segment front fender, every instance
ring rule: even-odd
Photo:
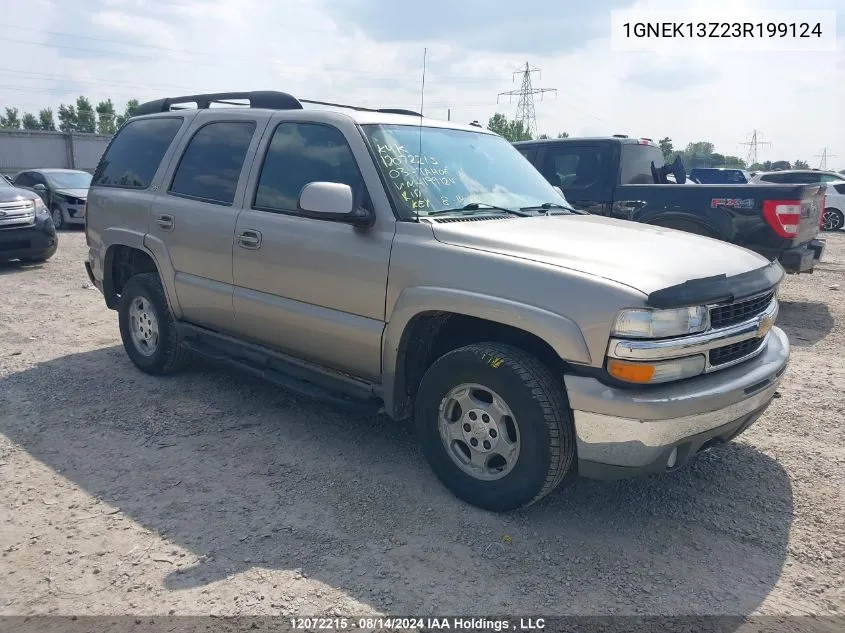
[[[404,388],[404,374],[398,366],[399,356],[409,330],[409,325],[416,316],[430,312],[444,312],[480,318],[516,328],[532,334],[549,344],[564,361],[580,364],[591,364],[591,358],[586,342],[579,326],[567,317],[538,307],[494,296],[469,291],[436,287],[413,287],[403,291],[398,298],[389,317],[383,339],[382,352],[383,382],[385,410],[391,416],[395,416],[399,391]]]

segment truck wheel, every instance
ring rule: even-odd
[[[191,360],[190,352],[180,345],[173,316],[168,306],[165,294],[157,273],[143,273],[131,277],[123,289],[118,308],[119,327],[124,347],[132,362],[142,371],[151,375],[160,375],[176,371],[185,367]]]
[[[826,231],[833,231],[841,229],[845,223],[845,214],[840,210],[833,208],[826,208],[824,212],[822,223],[822,229]]]
[[[556,488],[570,469],[575,460],[575,439],[574,426],[564,390],[549,369],[533,356],[516,347],[497,343],[477,343],[451,351],[434,362],[425,373],[418,390],[415,407],[415,424],[423,451],[437,477],[456,496],[473,505],[492,511],[505,512],[532,504]]]

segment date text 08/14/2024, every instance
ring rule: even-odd
[[[546,627],[544,618],[524,617],[511,619],[505,618],[459,617],[377,617],[343,618],[339,617],[325,618],[320,617],[306,618],[291,618],[290,623],[293,630],[345,630],[374,631],[386,629],[393,630],[405,630],[424,629],[428,630],[503,631],[531,631],[542,630]]]

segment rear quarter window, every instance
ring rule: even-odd
[[[131,121],[120,130],[107,149],[100,161],[92,179],[91,186],[115,187],[135,189],[144,189],[148,188],[167,150],[175,137],[183,122],[183,117],[162,117]]]
[[[651,162],[657,168],[663,167],[665,163],[662,151],[659,147],[629,143],[623,143],[621,153],[620,178],[620,185],[645,184],[655,184],[651,170]]]

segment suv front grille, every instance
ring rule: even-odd
[[[709,351],[709,364],[714,367],[735,361],[755,352],[759,349],[765,338],[753,338],[729,345],[713,349]]]
[[[5,229],[11,229],[29,226],[35,223],[35,206],[33,202],[28,200],[18,201],[0,203],[0,230]]]
[[[774,296],[774,291],[770,291],[764,295],[742,300],[729,304],[715,307],[710,310],[710,320],[712,328],[718,328],[733,325],[750,319],[764,312],[771,302]]]

